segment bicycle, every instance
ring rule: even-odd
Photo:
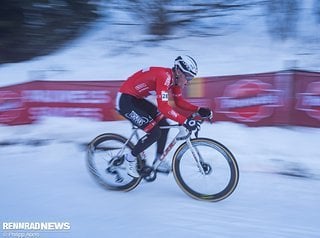
[[[129,191],[138,186],[142,179],[148,182],[154,181],[157,176],[157,168],[161,162],[165,160],[172,148],[180,141],[184,142],[175,150],[172,160],[172,171],[175,179],[180,188],[188,195],[195,199],[207,201],[216,202],[224,199],[233,193],[238,183],[239,177],[239,169],[235,158],[231,152],[222,144],[217,141],[207,138],[200,138],[198,135],[200,128],[193,133],[189,131],[182,125],[175,124],[159,127],[162,129],[170,129],[175,128],[179,129],[178,133],[166,147],[163,154],[157,162],[148,166],[145,152],[143,152],[137,157],[138,165],[139,178],[133,178],[126,173],[124,162],[124,155],[130,152],[134,145],[133,138],[139,141],[138,127],[132,126],[132,132],[129,138],[113,133],[105,133],[98,136],[89,143],[87,153],[87,166],[96,181],[106,189],[124,191]],[[194,134],[194,138],[190,137]]]

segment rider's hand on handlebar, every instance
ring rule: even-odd
[[[183,125],[190,131],[199,130],[200,128],[200,126],[201,122],[192,118],[193,117],[188,117],[190,118],[187,118]]]
[[[213,112],[210,108],[200,107],[197,112],[198,112],[199,116],[203,118],[207,118],[211,120],[213,116]]]

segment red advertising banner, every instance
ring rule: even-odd
[[[292,119],[292,123],[296,125],[320,127],[320,73],[309,72],[297,71],[294,75],[294,86],[293,90],[295,95],[293,109],[291,115]]]
[[[246,124],[250,126],[293,125],[320,127],[320,73],[300,71],[282,71],[268,73],[200,78],[193,80],[191,86],[185,88],[185,94],[189,101],[199,106],[211,107],[214,111],[214,117],[216,121],[230,121]],[[14,125],[32,123],[45,116],[80,117],[92,118],[100,121],[117,120],[121,118],[115,110],[115,98],[122,81],[34,81],[0,88],[0,124]]]
[[[279,125],[286,124],[288,119],[285,112],[290,103],[286,98],[287,92],[287,85],[283,83],[281,78],[278,73],[266,73],[264,74],[240,75],[233,76],[217,77],[208,78],[206,82],[206,95],[212,95],[212,108],[214,108],[216,119],[224,121],[231,121],[248,124],[253,126],[277,124]]]
[[[250,126],[289,125],[296,125],[320,127],[320,73],[292,70],[294,71],[284,71],[258,74],[212,77],[202,78],[201,83],[202,87],[196,86],[200,92],[201,101],[206,103],[206,105],[214,109],[216,121],[231,121],[246,124]]]
[[[89,82],[66,82],[44,81],[33,81],[33,82],[0,88],[0,123],[8,124],[10,125],[31,123],[39,119],[44,116],[81,117],[92,118],[98,120],[115,120],[120,118],[114,109],[114,100],[121,82],[117,81]]]

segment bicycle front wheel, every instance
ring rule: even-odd
[[[214,202],[224,199],[230,195],[235,189],[238,183],[239,177],[239,171],[237,163],[233,155],[225,146],[218,142],[207,138],[196,138],[191,140],[194,150],[193,152],[197,154],[200,160],[199,162],[196,161],[194,156],[187,143],[183,143],[176,151],[173,158],[173,173],[176,181],[179,186],[185,193],[194,198],[200,200],[204,200]]]
[[[135,188],[141,181],[141,177],[137,178],[133,178],[126,173],[124,162],[124,154],[129,153],[132,149],[134,145],[130,142],[126,143],[127,139],[121,135],[109,133],[107,133],[98,136],[89,143],[87,154],[87,164],[89,171],[93,176],[96,181],[105,188],[113,190],[129,191]],[[139,165],[141,162],[140,157],[137,157]]]

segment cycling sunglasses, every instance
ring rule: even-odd
[[[187,81],[190,81],[195,77],[187,73],[183,73]]]

